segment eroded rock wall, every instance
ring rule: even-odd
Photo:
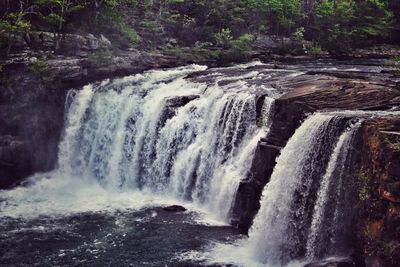
[[[362,136],[363,142],[361,148],[361,165],[355,179],[355,184],[357,188],[357,196],[359,200],[358,229],[358,233],[363,243],[364,255],[366,259],[367,266],[397,266],[400,262],[400,118],[381,119],[372,119],[365,122],[362,128]]]

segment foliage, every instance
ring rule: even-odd
[[[112,52],[108,49],[103,49],[90,53],[88,59],[90,64],[94,65],[92,66],[97,66],[99,67],[108,65],[111,63],[114,56]]]
[[[223,29],[219,32],[214,35],[214,38],[217,45],[223,48],[227,48],[229,44],[229,43],[232,39],[231,30],[228,28],[224,29]]]
[[[391,69],[396,73],[399,74],[400,72],[400,56],[396,56],[392,58],[385,62],[385,66],[383,67],[387,67]]]
[[[48,84],[50,83],[54,84],[55,74],[51,70],[48,64],[44,58],[34,58],[31,62],[29,66],[29,71],[40,79],[44,84]]]
[[[305,38],[304,40],[304,35],[305,31],[304,27],[301,27],[297,29],[292,35],[293,40],[294,40],[300,43],[304,42]]]
[[[84,4],[78,1],[68,0],[36,0],[36,4],[41,8],[39,13],[41,18],[51,29],[54,35],[54,51],[58,51],[60,44],[64,27],[69,18],[72,13],[80,11],[84,8]]]
[[[244,50],[244,46],[250,46],[243,36],[256,36],[260,34],[271,34],[280,37],[289,37],[300,44],[309,41],[319,45],[311,49],[317,54],[323,49],[333,53],[343,53],[360,46],[387,41],[395,31],[393,29],[400,26],[400,5],[394,0],[321,0],[310,3],[299,0],[218,0],[213,1],[203,0],[34,0],[20,0],[18,1],[0,1],[0,39],[2,48],[9,52],[13,44],[30,41],[25,35],[31,31],[51,31],[54,35],[54,51],[60,50],[63,34],[80,31],[106,35],[115,45],[121,48],[137,46],[149,50],[164,44],[167,38],[177,39],[181,45],[194,48],[196,43],[212,42],[221,49]]]
[[[229,43],[230,50],[234,57],[246,57],[246,55],[251,49],[253,43],[255,39],[255,36],[251,34],[244,34],[237,39],[235,40],[231,40]]]
[[[400,151],[400,136],[396,135],[388,135],[384,138],[383,142],[392,149],[398,151]]]
[[[18,12],[14,12],[7,14],[4,18],[0,20],[0,47],[6,46],[5,56],[7,57],[13,45],[22,34],[28,33],[31,29],[31,23],[25,19],[26,13],[22,11]]]
[[[110,5],[104,6],[100,14],[97,19],[96,24],[98,32],[106,34],[114,43],[123,47],[129,47],[137,45],[141,39],[133,27],[132,27],[126,23],[126,19],[123,13],[117,8],[109,4]]]
[[[306,48],[309,54],[313,56],[313,57],[317,57],[321,55],[322,51],[322,50],[321,46],[317,43],[313,43],[309,46],[306,46]]]
[[[314,29],[316,29],[316,34],[315,32],[317,42],[321,44],[325,48],[330,51],[337,52],[343,52],[349,50],[350,48],[351,22],[354,17],[355,2],[352,0],[340,0],[336,1],[327,0],[323,0],[318,6],[315,11],[315,16]]]
[[[372,197],[372,188],[370,182],[371,184],[371,179],[365,172],[361,170],[356,175],[356,179],[358,191],[358,196],[359,200],[363,201],[367,201],[368,200]]]
[[[314,21],[312,26],[313,36],[324,48],[332,52],[345,52],[357,45],[361,45],[376,39],[387,37],[390,31],[393,20],[393,13],[389,11],[385,0],[365,0],[356,2],[353,0],[323,0],[318,6],[314,13]]]
[[[287,34],[291,32],[295,25],[299,23],[304,17],[304,15],[301,10],[300,1],[298,0],[248,0],[249,7],[260,12],[262,17],[266,19],[268,25],[273,25],[276,34],[278,35],[282,33]]]
[[[381,37],[386,37],[389,35],[394,16],[393,12],[388,9],[387,1],[381,0],[364,0],[358,4],[355,13],[356,18],[355,22],[358,27],[355,27],[353,35],[357,38],[364,41],[373,38],[383,36]]]
[[[198,61],[204,60],[215,59],[220,57],[221,55],[221,50],[219,49],[214,49],[210,46],[213,44],[206,42],[197,42],[193,48],[192,49],[192,55],[195,60],[200,60]]]
[[[48,65],[46,61],[42,59],[39,59],[35,58],[31,63],[29,67],[29,70],[36,75],[41,75],[48,71]]]

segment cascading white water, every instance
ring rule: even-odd
[[[36,202],[35,211],[46,212],[38,203],[53,207],[50,212],[57,209],[75,210],[96,208],[102,206],[94,204],[93,200],[112,204],[110,198],[121,199],[130,194],[140,192],[160,198],[190,201],[214,215],[218,220],[227,222],[230,209],[240,180],[246,176],[251,164],[252,156],[260,138],[266,134],[269,111],[274,99],[266,97],[264,104],[263,127],[257,127],[255,95],[250,89],[238,84],[230,84],[224,88],[216,80],[215,85],[190,81],[184,78],[187,74],[205,69],[205,67],[193,65],[169,70],[158,70],[114,80],[106,80],[100,83],[88,85],[79,90],[71,90],[67,97],[64,135],[59,145],[58,166],[56,170],[44,175],[39,174],[32,178],[33,186],[6,192],[19,208],[14,210],[6,208],[2,211],[9,214],[17,214],[19,210],[32,210],[31,203]],[[82,202],[74,204],[75,200]]]
[[[290,229],[293,225],[293,213],[301,213],[302,209],[294,210],[292,206],[295,196],[295,191],[299,188],[306,185],[301,185],[303,176],[313,173],[316,152],[322,144],[321,139],[326,131],[330,122],[335,116],[317,113],[306,120],[299,128],[288,142],[277,161],[275,168],[270,181],[266,186],[264,190],[261,202],[261,207],[254,221],[253,226],[250,231],[248,245],[251,246],[256,258],[263,263],[273,266],[282,262],[286,262],[290,260],[290,251],[292,246],[297,246],[296,241],[290,232]]]
[[[310,261],[318,259],[317,252],[324,248],[325,253],[333,253],[329,250],[336,246],[336,249],[340,247],[339,244],[333,244],[335,239],[337,239],[335,229],[329,229],[329,226],[324,225],[324,220],[329,220],[333,221],[334,227],[339,227],[338,222],[339,221],[338,214],[340,213],[339,200],[341,196],[340,192],[342,188],[342,182],[346,164],[347,157],[355,134],[362,122],[358,121],[358,122],[342,133],[331,156],[325,173],[321,180],[320,186],[314,206],[311,225],[307,239],[306,250],[306,258]],[[335,206],[334,214],[337,214],[332,218],[327,218],[327,210],[329,203]],[[328,243],[324,233],[332,231],[332,236]]]
[[[326,113],[316,113],[310,117],[299,127],[281,152],[270,181],[265,188],[262,197],[260,210],[257,215],[251,228],[247,245],[259,261],[269,266],[284,264],[299,256],[303,241],[301,233],[307,226],[309,199],[312,194],[313,184],[320,179],[321,172],[324,167],[322,155],[329,154],[331,148],[330,139],[335,139],[335,130],[340,120],[332,114]],[[340,148],[336,148],[334,154],[346,149],[342,148],[344,135],[339,141]],[[332,158],[327,173],[336,166]]]

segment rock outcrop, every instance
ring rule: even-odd
[[[243,233],[247,233],[259,208],[259,201],[263,189],[269,180],[275,165],[275,161],[282,148],[308,114],[320,110],[367,110],[388,109],[400,106],[400,91],[394,83],[379,79],[347,79],[318,74],[305,74],[285,81],[281,86],[291,88],[288,92],[275,101],[271,128],[268,136],[259,142],[253,161],[252,167],[248,176],[240,184],[235,203],[232,212],[232,224],[239,228]]]
[[[184,206],[176,205],[170,205],[172,206],[163,207],[163,210],[169,212],[182,212],[186,211],[186,208],[182,207]]]
[[[381,119],[372,119],[365,121],[362,130],[362,136],[363,142],[360,149],[361,153],[361,166],[355,178],[355,182],[358,189],[359,207],[358,221],[359,237],[363,242],[363,245],[367,266],[396,266],[400,261],[400,163],[400,117],[395,118]]]

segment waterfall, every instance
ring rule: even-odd
[[[353,138],[357,130],[361,124],[361,120],[356,123],[342,133],[331,156],[325,173],[321,180],[320,188],[317,195],[317,199],[314,205],[313,215],[306,246],[306,256],[307,260],[316,260],[328,254],[339,256],[347,256],[341,255],[349,251],[341,251],[344,241],[340,235],[341,227],[348,228],[343,222],[349,219],[342,215],[344,207],[341,204],[343,185],[343,177],[346,173],[347,169],[347,164],[352,164],[347,162]],[[343,203],[348,206],[351,203]]]
[[[321,240],[317,240],[321,230],[321,220],[325,213],[324,206],[327,201],[327,195],[331,193],[333,174],[337,175],[334,179],[341,179],[340,167],[344,164],[346,156],[355,128],[346,131],[340,135],[344,126],[344,120],[334,114],[324,113],[316,113],[308,118],[296,131],[282,151],[279,157],[270,181],[265,187],[261,202],[261,207],[250,230],[249,238],[247,245],[254,254],[258,261],[269,266],[281,265],[302,257],[306,254],[312,255],[313,247],[323,245]]]
[[[235,87],[231,85],[228,89],[217,85],[190,82],[184,77],[189,73],[204,69],[200,65],[168,70],[152,71],[142,74],[86,86],[80,91],[73,90],[68,94],[66,106],[68,109],[65,121],[65,133],[59,146],[58,169],[72,179],[85,179],[99,184],[109,190],[125,190],[143,191],[190,201],[205,207],[226,222],[239,183],[250,168],[252,157],[258,142],[265,135],[269,125],[269,111],[272,105],[273,99],[266,96],[263,108],[262,125],[257,126],[255,96],[248,88]]]

